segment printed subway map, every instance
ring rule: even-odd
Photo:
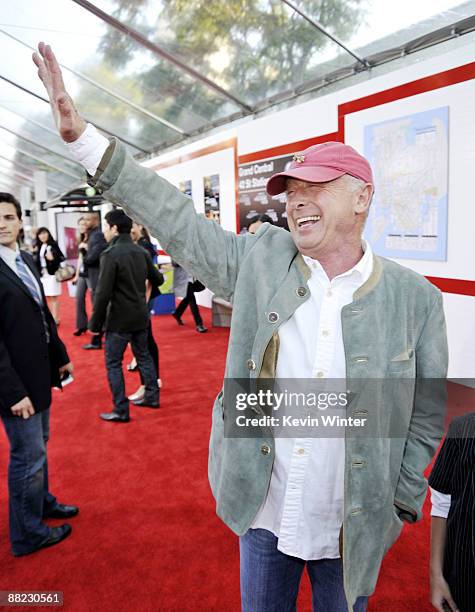
[[[375,192],[365,231],[365,238],[369,241],[376,253],[387,257],[438,260],[446,260],[448,187],[448,138],[449,114],[448,107],[442,107],[364,127],[365,154],[372,165],[375,183]]]

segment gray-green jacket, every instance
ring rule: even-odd
[[[307,284],[310,272],[287,231],[265,224],[256,235],[237,236],[195,212],[192,200],[152,171],[139,165],[129,156],[121,143],[113,139],[92,182],[112,201],[123,206],[134,219],[150,228],[163,247],[176,261],[218,295],[234,303],[226,366],[224,392],[219,394],[214,404],[209,455],[209,477],[219,516],[237,535],[247,532],[266,496],[274,459],[274,445],[271,437],[249,439],[224,437],[223,415],[226,408],[226,379],[273,377],[278,359],[278,329],[310,295]],[[361,595],[369,595],[374,591],[382,559],[399,535],[402,527],[401,515],[410,522],[420,518],[427,487],[423,474],[441,439],[444,393],[434,394],[416,387],[410,395],[389,393],[384,402],[384,414],[375,415],[383,428],[388,418],[408,432],[402,437],[391,438],[380,435],[370,438],[345,437],[344,519],[341,534],[345,590],[349,606]],[[366,379],[405,378],[445,378],[447,367],[447,344],[441,292],[421,276],[391,261],[375,256],[373,272],[367,282],[355,293],[353,301],[342,309],[341,318],[348,380],[355,399],[348,404],[347,414],[359,416],[368,412],[372,398],[365,395]]]

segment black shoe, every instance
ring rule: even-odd
[[[80,328],[76,329],[73,333],[74,336],[80,336],[88,331],[86,327],[84,328]]]
[[[144,397],[144,399],[132,401],[132,404],[139,407],[158,408],[160,407],[159,401],[152,401],[146,400]]]
[[[102,349],[102,345],[100,342],[99,344],[91,342],[82,346],[83,349],[86,350],[100,350]]]
[[[206,333],[208,331],[207,328],[202,325],[198,325],[197,327],[196,325],[196,331],[198,331],[200,333]]]
[[[118,414],[114,412],[109,412],[111,413],[102,413],[99,415],[102,420],[116,422],[121,422],[125,423],[130,421],[130,418],[127,416],[123,416]]]
[[[72,531],[72,527],[68,524],[64,524],[57,527],[52,527],[48,536],[46,540],[42,543],[32,550],[25,553],[14,553],[14,557],[23,556],[37,551],[43,548],[53,546],[59,543],[70,535]]]
[[[43,518],[55,518],[62,519],[71,518],[75,516],[79,513],[79,509],[77,506],[71,505],[58,504],[53,509],[43,514]]]
[[[184,326],[184,324],[181,318],[174,312],[172,315],[180,326]]]

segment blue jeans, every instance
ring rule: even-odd
[[[50,529],[43,521],[43,515],[55,508],[57,504],[56,498],[48,491],[47,443],[49,436],[49,408],[26,419],[12,416],[1,417],[10,443],[10,458],[8,472],[9,502],[9,523],[11,547],[14,554],[25,554],[37,548],[49,535]]]
[[[114,407],[113,411],[122,416],[129,417],[129,402],[125,392],[125,385],[122,366],[123,356],[129,342],[143,378],[145,387],[144,401],[157,402],[159,394],[156,370],[148,349],[148,329],[131,332],[117,332],[107,331],[105,342],[105,358],[109,384],[113,397]]]
[[[312,588],[312,607],[315,612],[347,612],[348,608],[343,587],[342,559],[325,559],[313,561],[306,561],[284,554],[277,549],[278,538],[269,531],[262,529],[249,529],[240,539],[240,563],[242,612],[295,612],[300,580],[306,565]],[[353,608],[354,612],[365,612],[367,605],[367,597],[359,597]]]

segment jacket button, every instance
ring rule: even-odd
[[[297,288],[296,292],[299,297],[304,297],[307,293],[307,288],[302,286]]]
[[[263,455],[268,455],[271,451],[271,449],[269,445],[265,444],[263,444],[260,450]]]
[[[248,369],[250,370],[254,370],[256,369],[256,365],[253,359],[248,359],[246,363]]]
[[[268,315],[268,321],[272,323],[276,323],[278,321],[279,317],[278,313],[274,312],[270,312]]]

